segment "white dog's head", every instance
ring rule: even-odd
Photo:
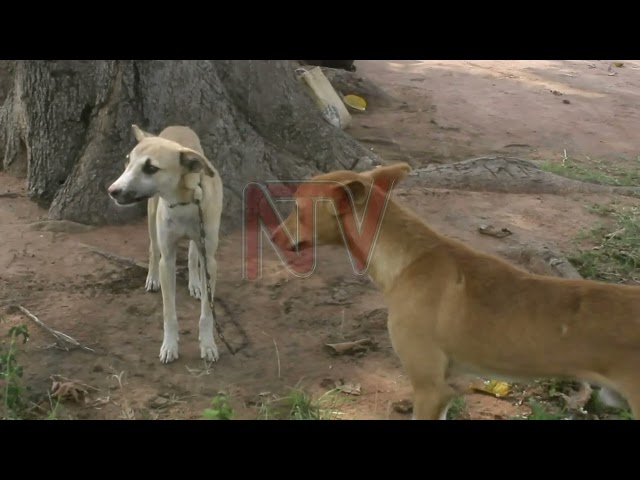
[[[120,206],[132,205],[150,198],[156,195],[167,198],[173,197],[181,187],[181,183],[185,175],[203,172],[211,177],[215,175],[206,158],[197,152],[171,140],[150,134],[133,125],[132,130],[138,143],[126,158],[125,170],[119,178],[109,187],[108,192],[112,199]]]

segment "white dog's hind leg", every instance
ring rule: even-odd
[[[201,314],[199,322],[199,337],[201,352],[201,357],[209,361],[217,361],[219,358],[219,352],[214,339],[214,320],[212,311],[208,301],[206,284],[207,280],[206,273],[204,270],[204,265],[206,261],[210,279],[211,300],[213,302],[217,272],[217,263],[211,252],[208,259],[204,259],[201,263],[201,278],[202,282],[201,309]]]
[[[147,211],[148,219],[148,229],[150,242],[149,247],[149,267],[145,287],[146,291],[151,292],[157,291],[160,287],[159,274],[159,267],[160,253],[158,243],[158,239],[156,217],[158,201],[157,196],[148,200],[148,207]]]
[[[172,362],[178,358],[178,343],[179,337],[177,317],[175,303],[175,297],[176,275],[175,269],[176,261],[176,249],[174,244],[167,244],[167,240],[160,237],[160,241],[161,256],[159,264],[160,282],[163,301],[163,341],[160,352],[160,360],[164,363]]]
[[[190,241],[188,257],[189,285],[189,289],[191,296],[197,299],[200,299],[202,294],[201,287],[202,286],[201,279],[200,254],[194,241]]]

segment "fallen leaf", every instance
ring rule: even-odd
[[[79,384],[77,382],[71,381],[62,382],[58,381],[54,381],[51,389],[51,393],[52,397],[62,400],[72,398],[75,402],[80,403],[80,402],[88,392],[88,391]]]
[[[149,406],[150,408],[159,409],[165,408],[171,404],[170,400],[166,398],[159,396],[158,396],[150,402]]]
[[[510,386],[508,383],[496,380],[490,380],[486,381],[479,385],[471,385],[472,389],[481,393],[487,393],[498,398],[506,397],[510,392]]]
[[[366,353],[371,347],[375,347],[373,341],[369,339],[362,339],[357,341],[337,343],[333,344],[325,344],[325,347],[329,350],[331,354],[336,355],[356,355]]]
[[[551,90],[551,94],[552,92],[555,95],[559,95],[557,96],[563,95],[562,93],[556,90]]]
[[[618,68],[622,68],[624,65],[624,63],[622,62],[613,62],[613,65]]]
[[[361,395],[361,388],[360,384],[345,383],[341,380],[336,382],[335,386],[337,390],[342,392],[346,394],[357,396]]]
[[[506,228],[502,228],[501,230],[497,230],[494,226],[490,225],[481,225],[478,229],[480,233],[498,238],[503,238],[507,236],[512,235],[513,232]]]
[[[92,406],[97,408],[98,407],[103,406],[109,403],[111,399],[108,396],[106,397],[97,398],[93,403]]]

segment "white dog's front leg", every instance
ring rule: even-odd
[[[178,358],[178,342],[179,338],[178,325],[175,304],[175,292],[176,280],[175,276],[176,254],[175,245],[165,245],[161,244],[161,255],[159,266],[160,279],[163,302],[163,341],[159,356],[161,361],[164,363],[172,362]]]
[[[188,285],[191,296],[197,299],[201,298],[202,291],[200,258],[200,254],[194,241],[190,241],[188,257],[189,284]]]
[[[208,258],[201,261],[201,272],[200,276],[202,281],[201,310],[201,314],[199,324],[199,338],[201,350],[201,357],[209,361],[217,361],[219,357],[218,349],[214,339],[214,320],[212,310],[208,300],[206,283],[208,279],[204,270],[204,264],[206,263],[210,279],[211,301],[213,302],[214,297],[217,272],[217,262],[211,253]]]
[[[145,285],[146,292],[155,292],[160,288],[159,275],[159,268],[160,252],[159,250],[156,217],[158,202],[158,198],[155,197],[148,200],[148,206],[147,213],[148,217],[149,249],[149,267]]]

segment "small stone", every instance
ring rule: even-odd
[[[397,412],[403,414],[408,414],[413,412],[413,405],[411,401],[406,399],[403,400],[395,402],[392,404],[392,408]]]
[[[169,400],[163,397],[159,396],[154,399],[149,404],[150,408],[154,408],[157,409],[165,407],[169,404]]]

